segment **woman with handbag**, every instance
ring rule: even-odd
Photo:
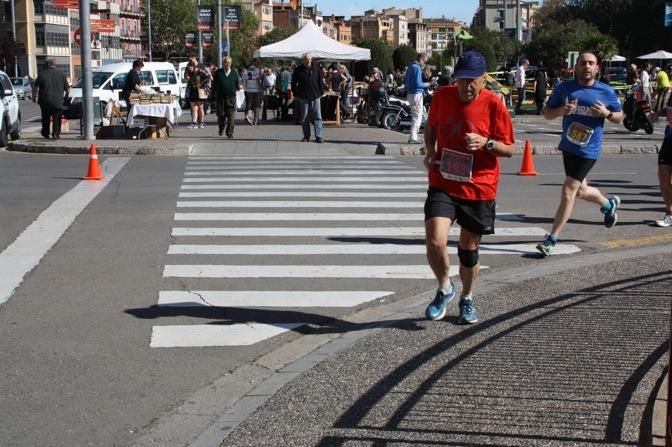
[[[205,128],[204,117],[205,117],[204,104],[208,98],[211,85],[212,76],[207,68],[204,64],[198,63],[196,57],[191,57],[185,73],[185,77],[188,81],[189,87],[189,96],[192,120],[191,129]]]

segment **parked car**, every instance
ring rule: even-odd
[[[127,74],[132,69],[132,63],[115,63],[102,66],[92,72],[93,97],[99,97],[102,110],[110,100],[119,100],[119,94],[124,88]],[[168,93],[176,96],[180,95],[180,85],[178,81],[178,75],[173,65],[168,62],[145,62],[139,76],[141,81],[158,92]],[[70,89],[71,102],[66,114],[68,118],[78,118],[80,115],[83,80],[80,78]]]
[[[609,81],[612,83],[616,82],[625,83],[627,79],[627,69],[624,67],[609,67],[608,69]]]
[[[5,147],[10,136],[12,140],[16,140],[20,138],[21,117],[18,103],[18,99],[10,79],[5,72],[0,71],[0,147]]]
[[[32,87],[30,81],[26,78],[12,77],[10,79],[13,85],[18,99],[24,100],[28,98],[32,98]]]

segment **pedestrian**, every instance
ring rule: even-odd
[[[659,71],[656,78],[657,87],[656,102],[654,109],[654,115],[656,119],[660,116],[666,114],[666,109],[670,96],[670,80],[668,74],[671,70],[672,66],[668,64],[664,69]]]
[[[277,100],[275,84],[276,85],[277,76],[273,70],[267,67],[263,69],[262,76],[263,99],[262,114],[262,121],[267,121],[267,113],[268,109],[274,110],[274,113],[277,112]]]
[[[560,233],[571,215],[576,198],[599,205],[604,217],[604,226],[610,228],[617,223],[617,209],[621,202],[618,196],[605,197],[597,188],[588,185],[586,177],[600,156],[603,136],[603,128],[605,119],[617,124],[622,122],[624,116],[619,99],[612,87],[597,81],[600,71],[600,62],[596,52],[587,50],[580,53],[575,66],[575,80],[562,82],[553,92],[547,102],[543,112],[547,120],[563,117],[563,132],[558,148],[562,153],[566,177],[562,186],[560,202],[556,212],[551,232],[536,248],[545,256],[550,256],[556,246]]]
[[[311,114],[314,121],[315,142],[319,143],[323,143],[322,132],[321,99],[324,92],[325,84],[323,72],[321,68],[312,62],[312,56],[310,52],[303,55],[303,64],[297,66],[292,75],[292,92],[299,105],[303,135],[302,142],[306,142],[310,141],[311,132],[310,130]]]
[[[541,115],[543,107],[546,98],[548,83],[548,79],[545,71],[543,68],[539,68],[537,71],[535,76],[534,87],[535,102],[537,110],[537,114]]]
[[[514,135],[512,122],[506,106],[496,95],[485,88],[486,61],[478,51],[467,51],[458,59],[454,72],[455,84],[443,87],[434,94],[424,134],[427,153],[423,161],[428,170],[429,187],[425,204],[425,223],[427,259],[439,285],[436,295],[426,309],[426,317],[436,321],[445,317],[447,304],[456,296],[456,290],[449,277],[449,259],[446,249],[451,226],[456,222],[460,225],[458,248],[459,272],[462,288],[459,304],[459,323],[470,324],[478,321],[472,293],[479,271],[479,247],[482,235],[494,233],[495,213],[495,202],[500,174],[499,157],[511,157],[514,151]]]
[[[424,106],[423,102],[425,90],[430,86],[430,83],[423,80],[423,70],[427,57],[426,53],[419,53],[414,61],[407,67],[405,79],[405,86],[407,97],[411,110],[411,128],[408,143],[413,144],[420,144],[418,137]]]
[[[251,125],[258,125],[258,110],[261,102],[262,86],[262,72],[259,67],[260,60],[255,57],[250,65],[247,69],[244,76],[244,83],[246,103],[245,110],[245,120]],[[250,111],[252,115],[250,117]]]
[[[292,98],[291,83],[291,72],[288,66],[283,66],[280,75],[281,112],[281,120],[284,121],[288,120],[288,106],[290,103]]]
[[[353,80],[345,65],[340,65],[341,74],[346,79],[342,82],[341,89],[341,114],[343,119],[346,120],[350,119],[351,113],[350,98],[352,94]]]
[[[632,85],[640,81],[639,74],[637,70],[637,66],[634,64],[630,64],[626,79],[626,84],[631,85]]]
[[[61,120],[63,112],[65,108],[64,101],[69,94],[70,87],[65,74],[55,67],[55,61],[52,59],[47,59],[46,66],[37,77],[35,84],[35,90],[32,96],[33,102],[37,102],[40,106],[42,127],[41,134],[44,138],[49,139],[50,131],[50,120],[52,125],[51,134],[54,139],[59,139],[61,131]]]
[[[667,124],[665,129],[664,138],[658,157],[658,176],[661,193],[665,206],[665,214],[662,220],[658,220],[654,223],[660,227],[667,227],[672,226],[672,97],[668,101],[666,110]]]
[[[651,65],[648,63],[644,63],[640,75],[641,82],[641,86],[642,100],[649,102],[649,104],[652,102],[650,77],[649,70],[651,69]]]
[[[516,70],[515,75],[515,84],[517,91],[517,102],[515,108],[515,114],[522,114],[522,105],[526,98],[525,89],[526,75],[525,71],[529,65],[529,59],[523,59],[520,63]]]
[[[200,63],[195,56],[191,56],[185,74],[185,78],[188,82],[188,95],[190,103],[192,122],[191,129],[205,128],[204,118],[205,114],[204,104],[208,97],[211,84],[211,75],[204,64]]]
[[[216,72],[214,79],[214,88],[216,100],[216,107],[218,122],[219,136],[222,136],[225,129],[227,138],[233,138],[235,124],[236,102],[236,92],[242,88],[240,80],[236,71],[231,69],[232,63],[232,58],[227,56],[223,58],[223,67]]]

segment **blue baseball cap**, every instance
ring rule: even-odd
[[[461,78],[472,79],[480,77],[484,75],[486,71],[486,63],[485,59],[481,53],[477,51],[471,50],[462,54],[455,65],[454,78],[458,79]]]

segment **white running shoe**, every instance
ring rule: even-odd
[[[662,220],[658,220],[654,223],[659,227],[667,227],[672,226],[672,215],[670,214],[666,214]]]

